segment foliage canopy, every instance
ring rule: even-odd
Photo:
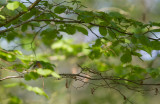
[[[7,79],[18,78],[23,78],[27,81],[31,80],[35,80],[41,77],[55,77],[56,79],[67,78],[78,80],[82,80],[86,78],[91,81],[84,82],[92,85],[95,89],[99,87],[110,88],[117,91],[124,99],[132,103],[120,90],[119,86],[122,86],[129,90],[140,92],[151,90],[150,86],[159,86],[160,84],[150,82],[145,83],[146,79],[157,80],[160,76],[160,68],[153,68],[151,64],[146,67],[133,64],[133,59],[137,58],[142,61],[140,51],[142,50],[150,54],[154,50],[160,50],[160,40],[155,33],[160,31],[160,23],[151,22],[146,24],[132,19],[126,18],[128,17],[117,12],[109,12],[109,13],[98,11],[88,11],[85,6],[81,4],[81,2],[76,0],[57,3],[46,0],[36,0],[33,2],[26,0],[26,2],[9,0],[0,0],[0,38],[8,41],[8,43],[15,41],[16,45],[11,50],[0,48],[0,59],[1,61],[0,66],[1,70],[9,70],[18,73],[18,76],[9,76],[1,77],[0,81],[3,81]],[[75,57],[80,60],[79,65],[81,69],[80,73],[58,73],[55,71],[56,67],[53,63],[53,60],[66,60],[71,57]],[[96,39],[92,41],[92,46],[87,43],[79,44],[65,39],[64,34],[70,35],[74,35],[80,33],[87,37],[90,34],[94,35]],[[12,83],[7,87],[21,86],[40,95],[44,95],[48,98],[47,94],[40,88],[36,87],[32,87],[23,83]],[[46,52],[39,52],[41,47],[45,48]],[[42,66],[41,68],[36,66],[38,61]],[[97,80],[103,83],[97,84],[93,82]],[[153,89],[157,95],[158,92],[158,88]],[[90,74],[88,75],[83,75],[82,72]],[[27,55],[25,51],[31,53]],[[94,89],[90,91],[94,94]],[[98,27],[98,33],[95,31]],[[115,59],[113,62],[110,58]],[[94,63],[94,68],[91,67]],[[18,98],[10,97],[14,99]]]

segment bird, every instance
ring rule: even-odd
[[[39,68],[43,68],[43,67],[40,61],[36,61],[33,67],[33,69]]]

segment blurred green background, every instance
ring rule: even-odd
[[[57,80],[53,79],[55,78],[45,78],[41,79],[29,81],[25,81],[22,79],[12,79],[0,82],[0,104],[129,104],[128,102],[124,101],[122,96],[117,92],[110,89],[102,88],[97,88],[93,94],[91,93],[92,85],[87,84],[83,85],[83,83],[76,81],[72,81],[70,87],[66,88],[65,84],[67,79]],[[160,11],[160,0],[81,0],[83,4],[88,8],[85,9],[89,10],[109,12],[110,11],[116,11],[121,13],[125,15],[129,18],[132,18],[142,22],[147,23],[151,21],[159,22],[160,18],[159,9]],[[83,48],[88,46],[96,38],[90,34],[88,37],[78,33],[73,36],[68,36],[64,34],[64,40],[72,39],[75,46],[65,46],[67,47],[71,47],[70,50],[66,50],[66,54],[62,55],[62,54],[59,55],[55,53],[50,58],[51,62],[57,65],[56,70],[61,73],[76,73],[81,70],[77,67],[77,63],[81,64],[82,62],[84,65],[84,59],[87,65],[89,65],[94,68],[94,65],[86,60],[89,60],[84,57],[88,50],[83,50],[82,55],[75,52],[73,52],[76,47],[80,47],[77,45],[84,43]],[[139,93],[132,91],[127,91],[122,88],[122,92],[127,95],[127,96],[133,103],[138,104],[159,104],[160,100],[158,95],[154,95],[154,93]],[[19,82],[23,82],[33,86],[43,87],[43,79],[44,81],[44,90],[48,95],[50,99],[46,99],[45,97],[34,94],[36,93],[26,91],[24,88],[18,87],[7,88],[4,86],[8,83]],[[16,43],[12,42],[7,42],[6,40],[0,39],[1,44],[0,44],[2,48],[9,49]],[[147,62],[143,62],[139,61],[138,63],[143,66],[147,66],[149,62],[155,60],[156,62],[155,66],[158,66],[159,62],[159,58],[155,57],[153,60],[150,56]],[[51,49],[41,46],[41,50],[36,51],[40,54],[46,54]],[[6,71],[1,71],[1,78],[9,74],[13,75],[17,73]],[[24,50],[20,48],[17,48],[22,51],[26,54],[30,54],[33,53]],[[69,42],[67,44],[62,42],[63,46],[69,44],[73,44]],[[117,63],[113,58],[108,60]],[[132,62],[137,64],[137,58]],[[62,0],[53,0],[56,2],[60,2]],[[54,46],[55,42],[51,48],[56,49]],[[45,56],[41,57],[38,58],[42,60]],[[13,103],[14,101],[20,103]],[[69,54],[75,54],[75,56]],[[144,58],[148,56],[146,55]],[[94,82],[97,83],[99,82]],[[65,51],[65,47],[64,48]]]

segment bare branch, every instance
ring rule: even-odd
[[[25,78],[22,76],[8,76],[6,77],[5,77],[1,79],[0,80],[1,81],[8,79],[17,78]]]

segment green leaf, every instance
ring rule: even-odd
[[[42,37],[47,39],[51,39],[55,38],[58,32],[56,29],[51,28],[47,28],[47,29],[42,31],[41,34]]]
[[[20,100],[19,98],[15,96],[11,96],[8,103],[6,104],[22,104],[21,98]]]
[[[110,29],[108,30],[109,36],[110,36],[114,39],[116,37],[115,33],[111,30]]]
[[[76,26],[76,28],[77,30],[85,35],[88,35],[88,31],[83,27]]]
[[[75,11],[78,15],[79,14],[77,18],[79,20],[83,21],[87,23],[89,23],[94,20],[94,17],[93,12],[89,11],[84,11],[76,9]]]
[[[7,8],[10,10],[14,10],[18,8],[20,3],[17,1],[13,1],[15,2],[9,3],[7,4]]]
[[[22,3],[20,3],[20,7],[24,10],[22,11],[26,11],[24,12],[28,11],[27,7]]]
[[[28,81],[32,79],[30,75],[31,74],[25,74],[24,77],[25,80]]]
[[[65,32],[72,35],[75,34],[76,30],[75,26],[71,25],[66,25],[66,27]]]
[[[118,12],[110,12],[109,15],[115,18],[122,18],[124,16],[122,15]]]
[[[108,70],[107,65],[106,64],[102,62],[98,62],[97,65],[96,65],[98,70],[102,72]]]
[[[155,68],[148,68],[147,71],[151,76],[153,78],[155,78],[159,76],[159,69]]]
[[[150,31],[152,32],[160,32],[160,29],[154,29],[152,30]]]
[[[12,69],[14,69],[19,72],[22,72],[25,67],[23,64],[14,64],[13,66],[12,64]]]
[[[143,56],[141,54],[133,51],[131,52],[133,56],[134,55],[139,57]]]
[[[134,38],[135,37],[139,40],[142,45],[149,46],[150,48],[151,44],[151,43],[149,39],[147,39],[149,38],[144,35],[142,35],[134,34]]]
[[[137,39],[134,35],[131,39],[131,41],[134,45],[135,44],[137,43]]]
[[[125,38],[125,43],[128,43],[129,45],[130,41],[131,40],[126,39]]]
[[[109,20],[107,20],[100,23],[101,26],[107,26],[111,23],[107,22]],[[106,19],[105,17],[104,19]],[[108,18],[107,17],[107,19],[108,19]]]
[[[47,98],[48,98],[47,94],[40,88],[36,87],[34,87],[27,85],[23,83],[19,84],[28,90],[28,91],[32,91],[39,95],[42,95],[46,97]]]
[[[142,35],[141,35],[139,39],[142,44],[147,46],[151,46],[151,42],[150,41],[146,36]]]
[[[61,78],[61,76],[55,72],[52,72],[51,75],[56,78]]]
[[[55,13],[60,14],[65,12],[66,8],[64,5],[59,5],[61,6],[57,6],[54,10]]]
[[[38,70],[37,68],[37,73],[40,75],[45,76],[50,75],[53,71],[49,69],[43,69],[39,68]]]
[[[18,86],[20,84],[18,83],[8,83],[10,84],[5,84],[4,87],[8,88]]]
[[[39,78],[39,75],[35,72],[30,72],[30,74],[29,74],[32,79],[35,80]]]
[[[115,65],[114,70],[116,74],[117,75],[121,77],[127,74],[128,72],[125,67],[121,66],[116,66]]]
[[[18,50],[14,50],[14,52],[18,55],[23,55],[23,53],[22,52]]]
[[[143,76],[138,73],[132,73],[128,75],[128,79],[131,80],[136,80],[143,79],[145,77]],[[130,82],[129,81],[129,83],[130,83]]]
[[[149,54],[151,55],[149,56],[152,56],[152,52],[153,48],[152,47],[144,46],[143,46],[142,50],[143,50]]]
[[[99,39],[98,38],[93,46],[94,47],[100,47],[102,44],[101,40]]]
[[[23,26],[22,24],[21,31],[24,32],[28,29],[28,24],[24,24]]]
[[[22,16],[22,20],[25,21],[29,19],[38,13],[40,12],[35,8],[33,8],[33,9],[29,11]]]
[[[47,28],[47,29],[42,31],[40,35],[42,36],[42,40],[46,46],[47,44],[48,46],[52,44],[54,40],[57,36],[58,32],[56,29],[52,28]]]
[[[10,52],[11,53],[7,52],[9,53],[0,51],[0,58],[7,61],[11,61],[11,62],[16,60],[16,56],[12,54],[14,53]]]
[[[41,27],[40,26],[39,22],[31,22],[31,24],[30,22],[31,26],[37,27]]]
[[[106,36],[107,34],[107,29],[104,27],[99,27],[99,31],[101,35]]]
[[[153,50],[160,50],[160,41],[151,41],[152,46]]]
[[[5,19],[7,19],[2,15],[0,15],[0,18]]]
[[[9,31],[6,37],[6,38],[8,41],[9,42],[15,39],[16,37],[17,35],[18,37],[18,33],[14,31],[11,31],[10,33]]]
[[[94,48],[93,49],[90,53],[89,56],[89,59],[90,57],[93,61],[93,59],[97,59],[101,57],[102,53],[100,52],[100,48],[96,47]]]
[[[132,57],[130,52],[125,52],[121,57],[121,59],[120,57],[121,62],[126,63],[131,62],[132,58]]]
[[[22,20],[25,21],[31,18],[33,15],[31,11],[28,12],[22,16]]]
[[[139,66],[133,66],[130,68],[134,69],[132,71],[139,74],[144,73],[146,74],[146,69],[142,68]]]
[[[48,98],[47,94],[41,89],[41,88],[28,86],[26,87],[28,91],[32,91],[39,95],[42,95]]]

